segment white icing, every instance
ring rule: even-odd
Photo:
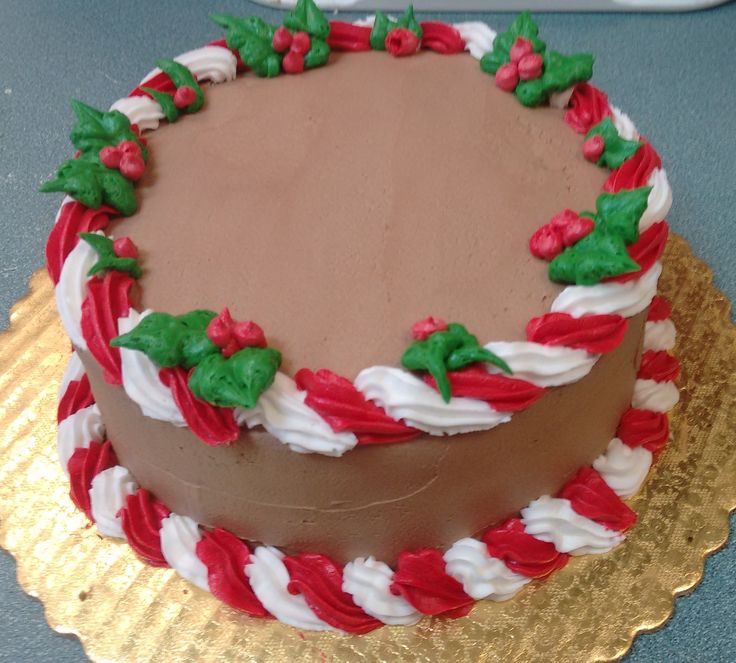
[[[209,591],[208,574],[207,566],[196,556],[196,544],[202,539],[197,523],[189,517],[172,513],[162,521],[160,531],[161,551],[168,564],[181,576],[205,591]]]
[[[606,452],[597,458],[593,463],[594,469],[599,472],[606,483],[619,497],[626,498],[635,494],[640,488],[646,477],[652,462],[652,453],[643,447],[630,447],[622,442],[619,438],[613,438],[609,444]]]
[[[667,412],[675,406],[679,400],[679,391],[674,382],[668,381],[659,383],[651,379],[636,379],[634,387],[634,392],[632,398],[632,407],[640,409],[663,413]]]
[[[355,385],[367,398],[380,404],[393,419],[405,421],[409,425],[434,435],[451,435],[493,428],[498,424],[510,421],[512,415],[495,411],[484,401],[461,397],[453,397],[447,404],[437,391],[410,373],[397,368],[384,366],[376,366],[362,370],[356,379]]]
[[[676,340],[676,330],[671,318],[659,321],[646,321],[645,328],[643,346],[643,350],[652,350],[656,351],[669,350],[674,347]]]
[[[562,385],[577,381],[588,374],[597,361],[598,356],[591,354],[584,350],[529,342],[490,342],[484,347],[507,362],[512,371],[512,377],[528,381],[543,388]],[[496,367],[488,363],[488,370],[495,373],[502,372]]]
[[[64,471],[68,475],[67,467],[69,460],[77,448],[88,448],[91,441],[100,442],[105,441],[105,427],[99,409],[95,403],[73,413],[58,424],[57,435],[57,446],[59,461]]]
[[[669,212],[672,204],[672,191],[666,173],[665,169],[654,169],[648,179],[647,185],[652,187],[648,197],[647,207],[640,219],[639,226],[640,233],[644,231],[657,222],[664,220]]]
[[[369,615],[388,625],[407,625],[416,623],[422,616],[402,597],[394,595],[390,590],[393,577],[393,572],[388,565],[371,557],[366,558],[357,558],[344,566],[343,573],[343,581],[342,590],[351,595],[355,604]]]
[[[240,426],[245,422],[250,428],[261,425],[271,434],[294,451],[301,453],[317,453],[333,456],[340,456],[357,444],[357,437],[349,432],[336,433],[319,414],[304,404],[306,392],[298,390],[294,381],[283,373],[277,373],[271,387],[260,395],[257,405],[251,409],[237,408],[235,412],[236,420]]]
[[[171,390],[160,381],[159,374],[159,368],[142,352],[124,348],[120,348],[122,372],[122,384],[128,397],[138,405],[144,415],[154,419],[169,422],[179,427],[185,427],[186,423],[174,400]],[[138,312],[131,308],[128,316],[118,318],[118,331],[121,335],[130,331],[140,323],[151,311]]]
[[[65,205],[76,201],[69,195],[65,195],[56,214],[54,221],[54,225],[57,224],[64,210]]]
[[[354,25],[361,27],[373,27],[375,20],[375,14],[373,14],[357,20],[353,22],[353,26]],[[394,18],[390,14],[388,18]]]
[[[186,66],[196,78],[198,82],[206,80],[215,83],[220,83],[235,80],[237,71],[237,59],[229,49],[218,46],[206,46],[186,52],[175,57],[175,61]],[[156,68],[143,78],[141,85],[161,72],[161,68]]]
[[[551,308],[552,312],[566,312],[575,317],[580,317],[587,314],[609,314],[614,313],[626,317],[631,317],[644,310],[650,303],[656,292],[658,280],[662,270],[661,262],[656,262],[653,266],[638,279],[622,283],[616,282],[601,283],[590,286],[568,286],[560,293],[554,301]]]
[[[465,50],[469,52],[472,57],[479,60],[484,54],[492,49],[494,40],[496,36],[496,32],[483,22],[472,21],[452,24],[454,28],[457,29],[465,43]]]
[[[575,512],[572,507],[570,501],[566,499],[544,496],[533,501],[521,511],[522,519],[526,532],[540,540],[553,544],[558,551],[573,555],[594,554],[607,552],[625,539],[624,535],[609,529]]]
[[[118,513],[125,505],[125,498],[135,493],[139,487],[127,469],[118,465],[101,472],[94,477],[89,491],[92,517],[100,534],[118,538],[126,538],[122,529],[122,522]]]
[[[616,106],[611,106],[612,116],[612,120],[620,136],[626,140],[635,141],[639,139],[639,134],[634,124],[627,114],[623,112]]]
[[[476,600],[487,599],[498,601],[507,600],[516,594],[530,579],[512,571],[500,560],[489,555],[486,544],[476,539],[470,538],[462,538],[444,553],[447,573],[463,585],[464,591]]]
[[[63,397],[72,381],[78,381],[82,379],[85,373],[84,368],[78,355],[75,351],[72,351],[64,373],[61,380],[57,398],[59,401]]]
[[[87,345],[84,339],[81,328],[82,304],[87,294],[86,287],[89,271],[98,259],[97,254],[88,243],[80,239],[75,247],[68,255],[62,267],[59,281],[55,287],[55,296],[58,312],[65,330],[74,346],[83,350],[87,350]],[[102,235],[101,230],[96,233]]]
[[[317,617],[301,594],[297,595],[290,594],[287,589],[290,580],[288,572],[282,561],[284,554],[275,548],[268,546],[261,546],[256,549],[245,568],[252,589],[265,608],[280,621],[300,629],[321,631],[326,630],[341,632]]]
[[[164,113],[160,105],[154,100],[146,96],[134,96],[121,98],[111,106],[110,110],[116,110],[126,115],[132,124],[136,124],[140,130],[153,130],[157,129],[159,125],[159,121],[165,117]]]

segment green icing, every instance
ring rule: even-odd
[[[313,0],[299,0],[296,4],[293,10],[286,14],[283,21],[284,26],[293,31],[300,31],[307,32],[311,37],[326,40],[330,31],[330,25],[323,13],[317,6]]]
[[[648,197],[651,187],[643,187],[632,190],[625,190],[615,194],[605,193],[599,196],[596,203],[597,210],[595,214],[584,213],[595,220],[595,229],[572,246],[567,248],[549,264],[549,276],[552,281],[582,285],[593,285],[605,278],[638,270],[640,266],[630,258],[626,246],[637,241],[639,237],[639,221],[647,206]]]
[[[158,366],[165,367],[182,366],[187,369],[199,364],[208,356],[221,353],[219,349],[207,336],[206,330],[209,323],[217,315],[213,312],[206,310],[196,310],[177,316],[164,313],[155,312],[142,319],[137,326],[129,332],[112,339],[110,346],[142,351]]]
[[[508,364],[496,355],[480,345],[476,337],[468,332],[462,324],[450,323],[446,330],[434,332],[426,339],[413,342],[402,355],[401,364],[409,370],[423,370],[428,372],[435,378],[440,394],[447,403],[451,397],[451,388],[446,372],[457,370],[473,363],[482,362],[492,363],[507,373],[512,373]]]
[[[591,128],[585,136],[586,140],[596,135],[600,135],[604,140],[604,149],[596,164],[613,169],[620,167],[623,163],[637,151],[640,145],[640,141],[630,141],[625,139],[620,136],[611,118],[607,117]]]
[[[167,121],[171,123],[176,121],[179,116],[179,110],[176,106],[172,95],[155,89],[143,86],[141,89],[150,95],[161,107]]]
[[[237,407],[251,408],[256,405],[259,397],[273,383],[274,377],[281,363],[281,353],[274,348],[246,347],[227,358],[218,353],[208,355],[196,366],[189,379],[189,386],[196,397],[220,407]]]
[[[373,50],[385,50],[385,41],[388,34],[391,30],[398,28],[404,28],[409,30],[415,34],[420,40],[424,34],[420,24],[415,18],[414,13],[413,6],[409,5],[401,17],[395,20],[391,18],[381,11],[376,11],[374,24],[370,34],[370,45]]]
[[[484,55],[480,62],[481,70],[494,75],[501,66],[510,62],[510,50],[517,38],[522,37],[530,41],[534,52],[543,55],[543,73],[539,78],[528,81],[520,81],[514,92],[520,102],[526,106],[536,106],[546,102],[552,93],[561,92],[577,82],[588,80],[592,77],[593,55],[585,53],[566,56],[554,51],[546,51],[546,44],[538,36],[538,27],[528,12],[522,12],[512,23],[506,31],[498,34],[494,40],[492,50]]]
[[[107,146],[113,146],[123,141],[130,140],[135,142],[139,145],[143,159],[146,160],[148,155],[146,147],[141,141],[139,137],[132,129],[129,119],[122,113],[115,110],[106,112],[100,111],[77,100],[71,99],[71,105],[76,117],[76,121],[70,135],[71,142],[83,155],[98,154],[101,149]]]
[[[204,103],[204,95],[201,87],[192,73],[186,66],[173,60],[165,59],[158,59],[155,64],[170,77],[177,89],[181,87],[187,86],[191,88],[195,91],[196,97],[194,101],[183,109],[184,112],[189,114],[194,113],[200,110]]]
[[[129,273],[134,279],[139,279],[141,275],[141,270],[137,259],[133,258],[119,257],[115,254],[113,247],[113,241],[103,235],[99,235],[94,233],[80,233],[79,237],[92,247],[98,255],[99,259],[88,272],[88,277],[106,271],[119,271]]]

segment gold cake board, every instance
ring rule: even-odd
[[[712,284],[711,270],[693,255],[684,239],[673,235],[668,246],[660,289],[671,301],[679,340],[676,352],[682,363],[681,400],[672,417],[672,438],[639,494],[629,502],[640,518],[624,544],[605,555],[578,557],[544,583],[527,586],[514,600],[500,603],[480,601],[468,617],[456,620],[424,619],[415,627],[385,627],[363,637],[345,637],[329,633],[302,632],[274,621],[250,618],[231,609],[168,570],[156,569],[139,562],[127,544],[100,537],[68,498],[69,486],[57,460],[55,414],[58,385],[69,355],[69,343],[57,318],[50,281],[43,271],[32,276],[29,294],[12,309],[10,330],[0,336],[0,544],[16,558],[20,586],[43,602],[47,621],[56,632],[77,634],[88,656],[94,660],[127,661],[364,660],[563,661],[613,660],[626,654],[636,633],[657,629],[671,616],[675,597],[691,590],[702,577],[705,556],[723,546],[728,534],[728,514],[736,505],[736,328],[730,323],[730,303]]]

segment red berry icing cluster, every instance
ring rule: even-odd
[[[272,40],[272,46],[275,51],[279,53],[285,53],[282,62],[282,67],[285,72],[291,74],[303,73],[305,67],[304,56],[308,53],[311,47],[311,40],[310,35],[306,32],[301,31],[292,34],[286,27],[280,26],[274,33]]]
[[[177,88],[174,94],[173,99],[176,108],[181,110],[187,107],[196,101],[197,97],[196,91],[190,86],[184,85]]]
[[[113,241],[113,250],[116,256],[122,258],[127,258],[138,259],[138,250],[136,246],[129,237],[122,237]]]
[[[399,27],[395,28],[388,32],[385,41],[386,50],[393,56],[398,57],[402,57],[416,53],[420,46],[420,40],[415,33],[408,29]]]
[[[229,357],[238,351],[246,347],[259,347],[263,348],[267,346],[265,335],[261,327],[253,321],[234,321],[226,306],[220,314],[211,320],[206,331],[207,336],[214,344],[220,348],[224,357]]]
[[[105,167],[117,170],[125,177],[130,180],[136,181],[140,179],[145,169],[145,163],[143,159],[140,146],[134,140],[125,140],[114,146],[108,146],[101,149],[99,153],[99,157],[101,162]]]
[[[566,209],[556,215],[546,224],[537,230],[530,239],[529,245],[531,253],[536,257],[550,261],[562,252],[564,248],[571,246],[590,233],[595,228],[595,222],[591,218],[580,216],[570,209]]]
[[[411,329],[412,337],[416,340],[420,341],[426,339],[435,332],[447,330],[448,326],[444,320],[430,316],[418,321],[412,325]]]
[[[516,88],[520,81],[532,80],[541,77],[543,70],[543,59],[540,54],[534,53],[531,41],[523,37],[518,37],[509,51],[510,62],[500,66],[496,72],[495,77],[496,86],[507,92],[513,92]]]

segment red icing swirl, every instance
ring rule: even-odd
[[[421,44],[423,48],[437,52],[441,54],[454,54],[463,52],[465,48],[465,42],[457,29],[446,23],[430,21],[423,21],[421,25],[423,33]]]
[[[327,39],[327,42],[331,49],[337,51],[350,51],[355,52],[371,50],[370,39],[372,28],[367,26],[359,26],[349,23],[341,21],[330,21],[330,32]]]
[[[639,278],[654,265],[664,252],[670,228],[665,220],[654,224],[641,234],[637,242],[627,247],[628,255],[641,267],[637,271],[625,273],[604,279],[606,281],[626,282]]]
[[[580,134],[586,134],[591,128],[605,118],[611,116],[612,112],[609,106],[607,94],[587,82],[576,84],[569,102],[569,107],[564,116],[564,121],[576,132]]]
[[[302,594],[309,606],[320,619],[334,627],[350,633],[364,634],[383,626],[382,622],[368,615],[354,603],[350,595],[342,590],[343,576],[341,568],[326,556],[319,554],[303,553],[297,555],[284,557],[283,562],[289,572],[290,580],[287,589],[292,594]]]
[[[671,317],[671,305],[667,299],[660,295],[655,295],[650,304],[647,317],[647,321],[656,322],[665,320]]]
[[[128,97],[143,96],[152,97],[149,93],[143,90],[144,87],[148,88],[169,94],[173,96],[177,90],[176,86],[168,74],[162,71],[142,82],[134,89],[129,93]]]
[[[621,316],[614,314],[586,315],[576,318],[567,313],[552,312],[531,319],[527,324],[526,333],[528,341],[549,345],[558,345],[576,349],[582,349],[595,354],[607,353],[618,347],[625,335],[628,324],[627,320]]]
[[[118,464],[116,456],[109,440],[102,443],[91,441],[88,448],[77,448],[69,460],[67,466],[70,477],[70,496],[75,505],[86,514],[89,519],[93,521],[91,513],[91,502],[89,492],[94,477],[101,472]]]
[[[103,369],[103,377],[108,384],[122,385],[120,349],[110,346],[110,341],[118,335],[117,319],[128,315],[130,308],[129,290],[136,281],[127,273],[109,270],[102,279],[93,277],[87,283],[87,296],[82,305],[81,330],[90,352]]]
[[[270,616],[253,591],[244,570],[250,559],[250,552],[246,544],[228,531],[218,528],[202,532],[202,539],[196,544],[196,555],[207,568],[209,589],[214,596],[228,605],[255,617],[266,617]]]
[[[642,446],[653,453],[657,452],[665,446],[669,437],[669,421],[666,414],[652,411],[630,408],[621,416],[616,434],[624,443],[631,447]]]
[[[145,562],[153,566],[164,567],[168,566],[161,549],[160,532],[162,520],[169,516],[170,512],[163,503],[153,498],[147,490],[141,488],[132,495],[127,495],[125,506],[118,512],[121,518],[123,531],[129,544],[137,555]]]
[[[662,164],[660,157],[648,141],[643,141],[638,150],[619,167],[612,171],[603,186],[604,191],[614,193],[624,189],[634,189],[647,185],[649,177],[655,168],[660,168]]]
[[[558,497],[570,500],[574,512],[588,518],[609,529],[617,531],[623,531],[633,526],[636,521],[636,515],[615,493],[606,483],[599,473],[591,467],[584,467],[579,470],[574,478],[566,484],[560,492]]]
[[[498,374],[491,374],[480,365],[471,365],[461,370],[448,372],[447,376],[451,387],[451,394],[456,397],[467,397],[485,401],[497,411],[512,412],[523,410],[540,398],[544,393],[545,389],[526,381]],[[436,380],[430,375],[426,375],[422,378],[430,386],[437,390]]]
[[[217,407],[197,398],[190,390],[188,384],[188,373],[184,368],[164,368],[159,371],[159,376],[163,384],[171,389],[174,400],[178,408],[191,431],[206,444],[214,446],[233,442],[239,437],[240,431],[234,417],[233,409]]]
[[[308,369],[300,369],[294,377],[297,387],[307,393],[305,404],[316,411],[330,426],[336,432],[350,431],[355,434],[360,444],[381,444],[407,441],[419,436],[421,432],[389,417],[382,408],[368,400],[353,385],[349,380],[327,369],[321,369],[315,372]]]
[[[485,531],[481,538],[486,544],[490,555],[500,560],[512,571],[531,578],[543,578],[555,571],[565,566],[569,559],[568,554],[558,552],[552,543],[540,541],[526,532],[522,521],[518,518],[511,518],[501,524]]]
[[[414,551],[404,551],[399,554],[397,565],[391,586],[392,593],[401,596],[419,612],[426,615],[441,615],[454,618],[468,615],[474,603],[474,599],[465,593],[461,583],[447,574],[445,568],[445,562],[439,550],[426,548]]]
[[[68,417],[80,410],[91,405],[95,402],[87,375],[85,373],[80,380],[71,381],[62,396],[58,404],[57,411],[57,423],[59,423]]]
[[[84,232],[94,232],[105,228],[109,223],[111,214],[118,214],[114,209],[104,206],[94,209],[89,208],[76,201],[65,203],[62,207],[58,218],[49,235],[45,249],[47,270],[54,284],[58,283],[64,262],[80,240],[79,233]]]
[[[680,364],[677,358],[665,351],[658,351],[648,350],[643,355],[641,360],[639,372],[637,377],[641,379],[651,379],[660,382],[675,381],[679,378],[680,370]]]

